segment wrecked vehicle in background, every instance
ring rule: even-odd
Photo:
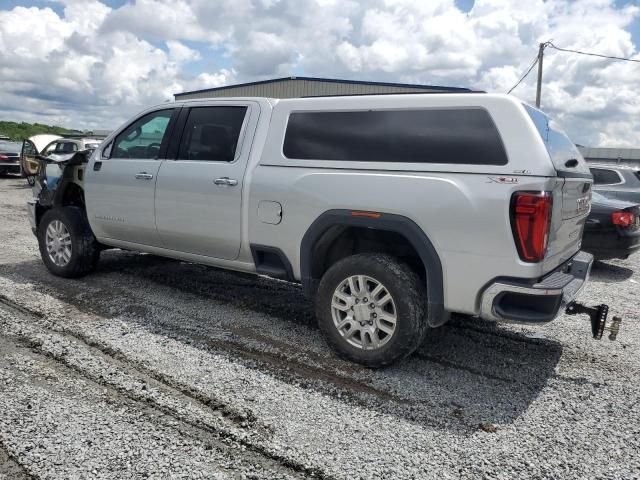
[[[22,149],[20,159],[23,171],[30,185],[35,186],[42,162],[37,157],[48,157],[52,155],[66,155],[84,151],[93,152],[100,144],[103,138],[87,137],[64,137],[55,135],[43,134],[33,136],[23,141]]]
[[[40,165],[40,161],[36,158],[48,145],[62,137],[54,135],[44,134],[39,135],[35,135],[23,141],[20,157],[20,162],[23,173],[27,178],[30,185],[35,185],[36,179]]]

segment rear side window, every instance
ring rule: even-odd
[[[308,160],[390,162],[467,164],[478,165],[507,165],[507,158],[501,138],[488,112],[482,109],[430,109],[426,110],[396,110],[329,112],[294,112],[290,114],[284,141],[283,151],[286,158]]]
[[[218,106],[214,107],[195,107],[190,110],[183,132],[178,158],[184,160],[221,161],[230,162],[234,160],[239,138],[247,108],[247,107],[235,107]]]
[[[616,171],[607,169],[591,168],[590,171],[593,176],[594,180],[594,184],[599,185],[613,184],[617,184],[622,182],[620,175]]]

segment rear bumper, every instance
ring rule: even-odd
[[[566,305],[573,301],[584,287],[588,278],[594,258],[591,254],[581,251],[553,272],[547,275],[537,282],[524,279],[508,279],[495,281],[486,288],[481,298],[480,315],[483,319],[495,321],[506,321],[526,323],[541,323],[553,320]]]

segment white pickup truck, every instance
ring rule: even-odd
[[[148,252],[181,260],[301,282],[306,292],[316,297],[318,323],[329,344],[343,357],[374,367],[388,364],[416,350],[430,329],[446,322],[452,311],[491,320],[539,323],[550,321],[572,303],[588,278],[593,256],[580,251],[582,232],[590,206],[592,178],[577,148],[545,114],[506,95],[472,93],[389,95],[290,99],[244,98],[177,102],[149,108],[112,133],[87,160],[79,154],[48,159],[30,207],[32,226],[37,235],[44,264],[54,274],[67,277],[81,276],[95,269],[101,249],[111,247]],[[606,319],[605,306],[590,310],[595,336],[602,334]]]

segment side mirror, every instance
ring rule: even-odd
[[[113,141],[111,141],[102,149],[101,156],[102,159],[108,159],[110,158],[113,145]]]

